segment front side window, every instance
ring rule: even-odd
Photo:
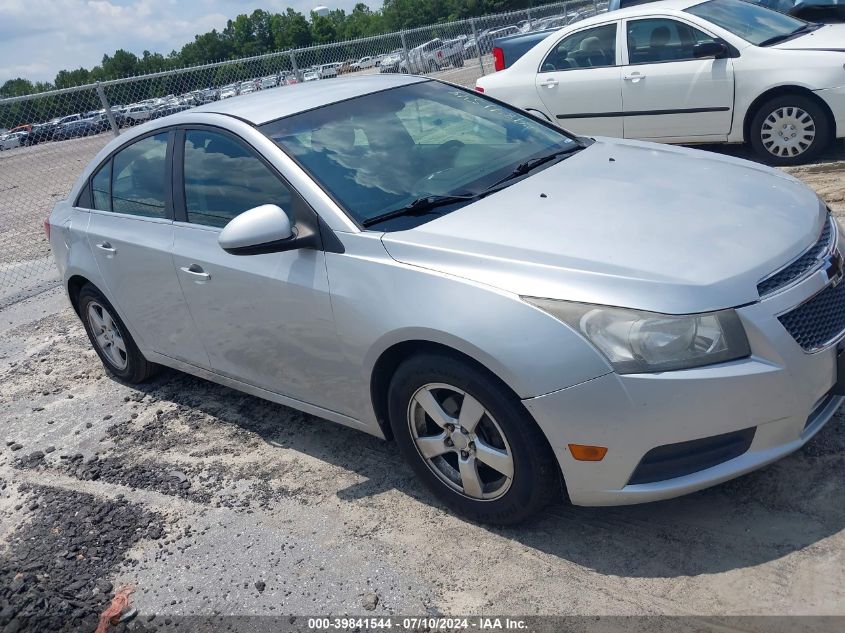
[[[550,72],[573,69],[614,66],[616,62],[616,34],[617,24],[613,23],[580,31],[563,38],[550,52],[541,65],[541,72]]]
[[[714,38],[684,23],[669,19],[661,18],[634,20],[627,22],[627,39],[629,64],[652,63],[668,61],[694,60],[694,48],[697,43],[712,42]]]
[[[168,177],[167,171],[166,154],[169,133],[165,132],[144,138],[123,149],[114,155],[111,184],[112,210],[116,212],[147,217],[166,218],[166,192]]]
[[[686,9],[687,12],[709,21],[753,44],[759,46],[777,42],[801,32],[808,26],[806,22],[763,7],[740,0],[711,0]]]
[[[227,135],[207,130],[188,130],[185,135],[184,168],[185,199],[188,222],[209,226],[223,227],[233,218],[246,210],[265,204],[274,204],[291,214],[291,191],[255,155],[241,143]]]
[[[519,111],[490,101],[474,93],[437,82],[425,81],[332,104],[266,124],[260,129],[297,161],[358,221],[366,225],[375,218],[398,210],[424,197],[477,194],[512,172],[517,165],[529,159],[565,149],[577,150],[581,145],[562,131],[543,124]],[[437,207],[437,214],[449,212],[447,207]],[[424,221],[436,215],[425,214]]]

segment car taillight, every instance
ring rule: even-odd
[[[494,67],[495,71],[500,71],[505,69],[505,64],[503,50],[498,47],[494,47],[492,52],[494,61]]]
[[[478,92],[483,93],[485,92],[484,88],[480,86],[476,85],[474,89]]]
[[[51,229],[50,220],[49,216],[43,220],[43,225],[46,236],[49,242],[50,237],[50,233]]]

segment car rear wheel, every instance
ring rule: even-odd
[[[82,322],[94,348],[107,370],[116,377],[128,383],[138,383],[146,381],[157,372],[158,366],[144,358],[124,324],[108,300],[91,284],[86,284],[80,291],[77,302]]]
[[[807,97],[795,94],[776,97],[763,104],[757,111],[751,123],[750,136],[751,145],[757,154],[768,164],[782,166],[801,164],[812,160],[823,150],[830,140],[830,127],[826,114],[815,101]]]
[[[510,524],[521,522],[535,514],[560,494],[560,476],[555,457],[544,436],[517,397],[494,377],[465,361],[448,355],[431,354],[417,356],[405,361],[397,370],[391,382],[388,397],[390,423],[400,451],[410,464],[419,478],[453,511],[480,522]]]

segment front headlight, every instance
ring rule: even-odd
[[[595,345],[611,364],[616,372],[624,374],[669,371],[697,367],[747,357],[751,352],[744,329],[736,312],[731,310],[689,315],[671,315],[627,309],[529,297],[522,297],[525,301],[539,308],[572,327]]]

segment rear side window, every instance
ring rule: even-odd
[[[616,22],[580,31],[563,38],[550,52],[541,67],[541,72],[551,72],[574,69],[597,67],[615,66],[616,60]]]
[[[164,132],[143,139],[118,152],[113,158],[111,186],[112,210],[116,212],[147,217],[166,218],[166,185],[167,181],[166,156],[168,133]]]
[[[188,130],[185,135],[184,162],[184,180],[185,202],[188,222],[209,226],[223,227],[234,217],[247,210],[265,204],[276,204],[292,217],[292,198],[290,190],[283,183],[259,158],[243,145],[227,135],[205,130]]]

